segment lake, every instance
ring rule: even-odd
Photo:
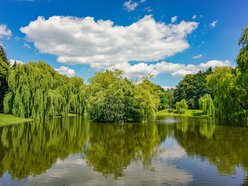
[[[0,128],[0,185],[123,185],[248,185],[248,128],[224,123],[220,124],[206,119],[175,117],[161,117],[154,123],[142,124],[138,123],[128,124],[112,124],[92,123],[81,117],[67,117],[40,123],[33,122],[10,126]]]

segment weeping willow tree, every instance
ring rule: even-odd
[[[21,117],[40,119],[62,115],[66,115],[69,113],[83,114],[85,102],[84,101],[84,96],[83,79],[75,77],[71,78],[61,75],[57,72],[50,66],[43,62],[35,62],[27,64],[17,65],[15,69],[11,69],[8,76],[8,81],[9,91],[6,95],[4,99],[4,112],[10,114]]]
[[[213,101],[210,95],[209,94],[205,94],[204,96],[199,99],[199,105],[200,107],[203,111],[203,113],[208,115],[209,116],[214,116],[215,112],[214,105]]]

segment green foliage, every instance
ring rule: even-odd
[[[188,107],[187,102],[185,99],[180,100],[182,101],[176,103],[176,109],[177,113],[182,114],[183,114],[187,111]]]
[[[88,96],[87,99],[87,111],[91,119],[91,120],[101,122],[110,122],[143,121],[151,121],[155,119],[155,114],[159,105],[159,96],[157,92],[157,87],[148,80],[147,79],[137,85],[133,82],[128,80],[124,77],[122,72],[117,70],[118,71],[109,71],[101,72],[97,73],[94,77],[90,79],[90,84],[87,86],[86,91]]]
[[[239,40],[239,46],[241,46],[241,48],[236,60],[238,64],[238,68],[239,68],[241,72],[247,72],[248,70],[248,28],[247,26],[244,30],[243,34],[242,35]]]
[[[8,80],[9,91],[4,100],[4,112],[15,116],[29,118],[41,119],[50,117],[54,117],[60,115],[66,115],[70,112],[72,113],[83,114],[84,110],[85,102],[84,95],[83,82],[81,78],[70,78],[61,75],[57,72],[51,67],[47,64],[43,62],[37,62],[33,63],[18,65],[15,69],[11,69],[9,73]]]
[[[9,64],[6,54],[3,47],[0,44],[0,112],[3,112],[3,109],[4,105],[3,107],[4,97],[5,95],[8,90],[7,78],[10,67]]]
[[[214,104],[216,115],[219,118],[231,119],[238,118],[244,114],[237,99],[239,97],[239,93],[237,90],[237,80],[236,73],[235,69],[234,69],[227,67],[218,67],[220,68],[216,68],[215,72],[207,77],[207,85],[212,89],[214,97]]]
[[[248,120],[248,78],[248,27],[246,28],[245,28],[243,33],[239,41],[239,46],[240,44],[241,48],[236,60],[238,64],[238,65],[237,69],[241,72],[237,74],[237,87],[239,94],[238,101],[242,109],[246,111],[246,119]]]
[[[203,111],[203,113],[208,115],[209,116],[215,116],[215,111],[213,101],[210,95],[209,94],[205,94],[204,96],[199,99],[199,103],[200,107]]]
[[[182,81],[178,84],[174,92],[174,103],[175,103],[183,99],[185,99],[190,109],[199,109],[199,101],[198,103],[199,98],[206,94],[206,93],[210,94],[211,93],[210,89],[206,86],[206,76],[212,73],[212,69],[210,67],[206,72],[202,72],[200,71],[196,74],[190,74],[186,75]]]
[[[152,121],[156,119],[156,113],[160,104],[160,98],[159,96],[161,92],[158,88],[157,90],[157,86],[147,79],[144,79],[136,88],[136,94],[135,96],[138,101],[140,109],[140,112],[142,120],[148,121]]]

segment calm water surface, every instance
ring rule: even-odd
[[[248,128],[228,125],[220,125],[207,120],[173,117],[159,118],[157,122],[153,124],[94,124],[80,117],[70,117],[42,123],[28,123],[0,128],[0,185],[123,185],[248,185]]]

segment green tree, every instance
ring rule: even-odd
[[[6,53],[5,52],[4,48],[0,45],[0,112],[3,112],[3,109],[4,97],[8,90],[7,78],[8,74],[10,68]]]
[[[208,115],[209,116],[213,116],[215,115],[215,111],[213,101],[210,95],[209,94],[205,94],[204,96],[199,99],[199,103],[200,107],[203,111],[203,113]]]
[[[207,87],[206,82],[206,76],[212,73],[212,69],[210,68],[205,72],[200,71],[196,74],[190,74],[186,75],[182,81],[177,85],[175,90],[174,91],[174,103],[175,103],[183,99],[185,99],[190,109],[199,109],[199,98],[206,94],[206,93],[211,94],[211,92],[209,88]]]
[[[177,113],[182,114],[184,114],[187,110],[188,108],[187,101],[184,99],[176,103],[176,109]]]
[[[80,78],[70,78],[61,75],[51,67],[47,64],[43,62],[34,62],[28,64],[18,65],[13,69],[9,70],[8,81],[9,91],[6,95],[4,101],[4,112],[10,114],[21,117],[41,119],[62,115],[66,115],[70,112],[79,114],[83,114],[85,105],[84,97],[83,84],[83,80]]]
[[[150,121],[154,120],[156,116],[156,112],[159,106],[160,100],[157,86],[152,83],[146,79],[139,84],[135,84],[134,82],[127,79],[123,76],[123,72],[117,70],[115,71],[110,71],[106,71],[97,73],[94,77],[90,79],[90,83],[87,87],[87,111],[91,119],[91,120],[101,122],[110,122],[143,121]]]
[[[240,117],[240,112],[241,110],[240,105],[237,100],[239,96],[239,92],[237,90],[237,84],[236,70],[229,67],[219,67],[215,69],[215,72],[207,77],[207,83],[208,87],[210,87],[213,93],[214,97],[214,104],[216,116],[219,118],[232,119]]]
[[[239,45],[241,48],[236,60],[238,64],[238,67],[237,67],[240,72],[239,74],[238,72],[237,83],[237,87],[239,94],[239,96],[237,100],[239,103],[241,107],[246,113],[246,118],[248,118],[248,27],[246,27],[242,35],[239,40]]]

